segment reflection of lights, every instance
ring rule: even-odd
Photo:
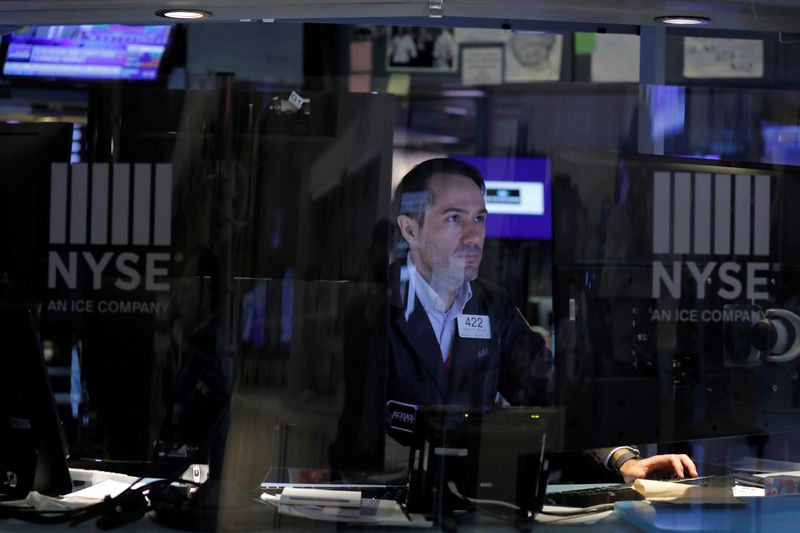
[[[480,90],[472,89],[456,89],[452,90],[445,90],[440,93],[442,96],[449,97],[483,97],[486,95],[484,91]]]
[[[715,154],[682,154],[674,156],[676,157],[690,158],[710,160],[720,160],[723,158],[719,155]]]
[[[655,21],[663,24],[689,26],[690,25],[704,25],[709,23],[710,19],[705,17],[691,16],[663,16],[661,17],[656,17]]]
[[[460,107],[452,106],[445,106],[443,109],[445,113],[452,115],[463,116],[469,116],[470,112],[468,109]]]
[[[45,361],[52,361],[55,355],[55,351],[54,342],[51,340],[42,340],[42,350]]]
[[[80,154],[81,150],[82,128],[79,124],[73,124],[72,139],[71,148],[70,163],[76,163],[81,161],[81,157]]]
[[[208,11],[192,9],[165,9],[154,12],[157,16],[165,18],[186,20],[211,18],[212,13]]]
[[[460,137],[451,135],[445,135],[419,130],[413,130],[401,128],[395,128],[394,142],[395,146],[425,145],[430,144],[457,144],[462,141]]]

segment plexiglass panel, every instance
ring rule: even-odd
[[[798,243],[795,235],[800,100],[792,89],[774,88],[786,73],[750,48],[671,35],[657,52],[667,58],[662,84],[639,78],[641,39],[637,35],[522,34],[484,29],[275,24],[260,34],[242,23],[171,32],[185,39],[184,62],[163,55],[170,72],[149,84],[6,79],[0,136],[0,290],[3,305],[31,308],[70,452],[70,466],[178,480],[190,503],[177,508],[164,501],[160,521],[181,527],[280,529],[297,509],[272,505],[288,486],[362,490],[361,523],[377,524],[375,495],[402,502],[391,519],[447,527],[454,517],[469,527],[526,525],[542,507],[546,485],[689,476],[692,466],[674,470],[673,453],[691,457],[699,472],[732,485],[732,471],[790,471],[798,456]],[[635,446],[643,458],[641,469],[618,471],[618,458]],[[706,62],[710,49],[734,54],[726,67]],[[270,58],[244,56],[270,42]],[[497,509],[471,500],[503,501]]]

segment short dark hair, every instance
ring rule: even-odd
[[[422,162],[415,166],[402,178],[395,191],[393,202],[393,213],[395,218],[402,214],[414,218],[422,224],[424,220],[424,213],[430,201],[428,182],[432,176],[439,173],[460,175],[470,179],[478,186],[482,193],[486,193],[485,182],[479,170],[472,165],[460,160],[448,158],[434,158]]]

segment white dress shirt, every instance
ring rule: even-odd
[[[445,309],[445,304],[441,298],[417,271],[409,253],[406,266],[408,278],[408,292],[405,315],[407,321],[413,311],[416,299],[420,302],[428,317],[440,347],[443,362],[446,362],[451,349],[456,330],[456,319],[458,315],[462,314],[465,306],[472,296],[472,290],[469,282],[465,282],[457,291],[454,302],[449,309]]]

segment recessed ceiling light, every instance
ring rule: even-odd
[[[186,20],[210,18],[213,14],[209,11],[193,9],[165,9],[154,12],[157,16],[165,18]]]
[[[663,24],[688,26],[693,25],[704,25],[710,22],[710,18],[695,16],[662,16],[655,18],[655,21]]]

